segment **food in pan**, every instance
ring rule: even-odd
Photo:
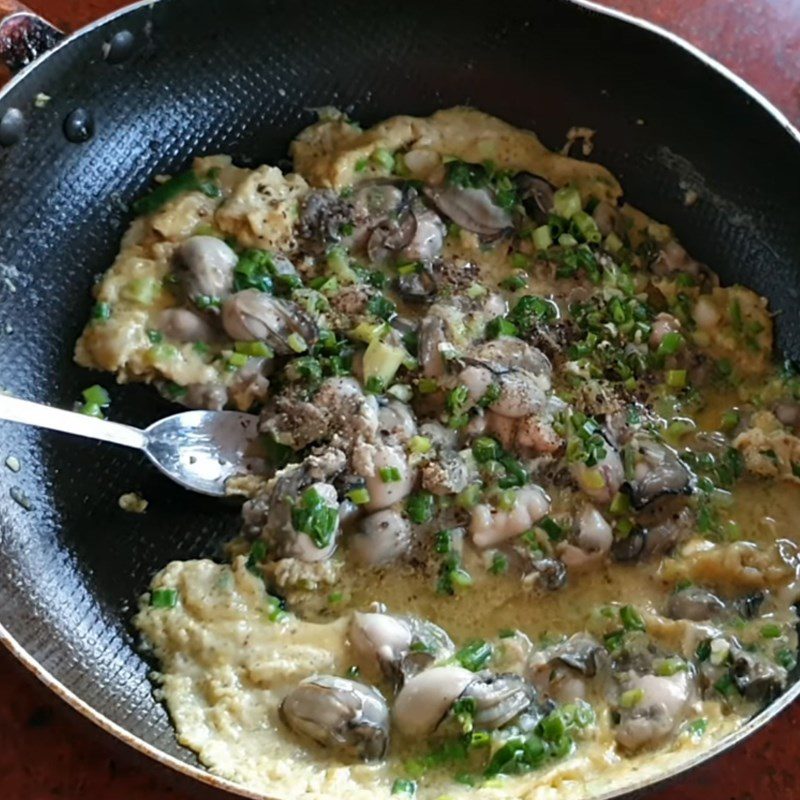
[[[669,229],[623,202],[619,182],[602,166],[549,152],[534,135],[471,109],[456,108],[422,119],[398,116],[366,130],[342,116],[329,115],[302,132],[291,145],[294,170],[236,168],[227,157],[204,157],[142,198],[115,264],[97,284],[95,310],[77,347],[78,363],[116,372],[121,381],[145,380],[183,405],[258,411],[271,471],[235,480],[230,490],[245,494],[242,531],[225,564],[204,560],[171,563],[155,577],[135,621],[160,665],[157,681],[181,740],[215,773],[277,797],[583,797],[622,786],[709,747],[785,689],[795,669],[799,554],[793,537],[800,504],[800,379],[773,360],[772,321],[765,299],[741,286],[723,287],[713,271],[690,256]]]

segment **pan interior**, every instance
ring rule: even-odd
[[[175,172],[195,154],[229,152],[242,164],[280,161],[292,136],[315,117],[312,108],[334,104],[366,124],[396,113],[426,114],[442,107],[466,103],[539,133],[546,145],[557,149],[572,124],[597,129],[593,158],[619,175],[630,201],[676,229],[689,251],[713,267],[726,282],[741,281],[767,297],[778,316],[779,344],[788,356],[800,355],[796,308],[800,286],[797,268],[800,147],[767,112],[711,69],[658,36],[565,2],[505,3],[504,8],[441,2],[411,14],[406,4],[311,0],[305,3],[228,0],[223,28],[218,5],[210,0],[162,0],[130,11],[71,40],[3,94],[0,111],[20,106],[29,120],[25,139],[0,153],[0,385],[26,398],[68,407],[96,377],[72,364],[72,348],[89,310],[91,279],[110,264],[129,216],[128,205],[158,172]],[[3,469],[0,508],[0,622],[14,639],[65,686],[115,723],[189,764],[195,759],[176,744],[164,710],[154,699],[129,621],[136,598],[154,571],[172,559],[216,555],[238,526],[238,508],[190,494],[168,483],[134,453],[0,423],[0,461],[14,455],[23,465],[18,475]],[[173,409],[145,387],[112,387],[112,418],[143,426]],[[69,144],[62,134],[62,119],[78,106],[92,111],[96,135],[83,145]],[[113,67],[102,59],[102,44],[123,27],[134,32],[138,47],[130,61]],[[151,502],[146,516],[127,514],[116,505],[120,493],[138,490]],[[682,204],[687,188],[699,192],[700,202],[690,208]],[[42,109],[33,105],[38,92],[52,98]]]

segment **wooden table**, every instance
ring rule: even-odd
[[[109,743],[40,687],[4,651],[0,653],[0,800],[190,800],[196,793],[183,787],[174,789],[163,775],[156,776],[142,769],[142,763]],[[796,123],[800,125],[800,0],[606,0],[606,4],[647,18],[683,36],[716,57],[763,92]],[[800,703],[796,705],[769,726],[734,751],[650,796],[649,800],[800,800]],[[73,30],[124,4],[123,0],[28,0],[28,4],[64,30]]]

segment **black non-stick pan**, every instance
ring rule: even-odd
[[[67,407],[96,380],[111,388],[113,419],[143,425],[175,409],[145,386],[115,387],[107,375],[90,374],[72,364],[72,348],[89,311],[92,278],[109,266],[129,218],[130,201],[147,188],[154,174],[180,170],[194,154],[229,153],[243,165],[284,158],[290,138],[314,118],[314,107],[334,104],[366,124],[396,113],[424,114],[455,104],[469,104],[539,133],[547,145],[559,148],[570,125],[596,128],[594,158],[620,176],[629,201],[674,227],[691,253],[717,270],[726,282],[741,281],[768,297],[777,316],[778,341],[786,356],[800,356],[800,145],[798,134],[776,110],[718,66],[664,33],[582,4],[550,0],[484,2],[372,0],[147,0],[70,37],[25,69],[0,95],[0,209],[0,387],[27,398]],[[237,529],[238,509],[183,491],[165,480],[137,454],[0,422],[0,639],[38,676],[94,721],[160,761],[223,788],[232,786],[203,775],[191,753],[177,746],[164,708],[154,699],[129,618],[152,573],[173,559],[215,555]],[[116,503],[121,492],[140,490],[151,502],[146,515],[125,514]],[[798,695],[797,685],[741,732],[746,735]],[[8,455],[20,459],[18,474],[1,466]],[[696,205],[683,205],[687,189],[699,193]]]

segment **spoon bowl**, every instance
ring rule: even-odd
[[[246,473],[260,473],[264,471],[264,459],[257,453],[258,429],[258,416],[232,411],[214,411],[194,410],[180,413],[158,420],[145,430],[146,442],[143,450],[155,466],[164,474],[185,488],[211,496],[222,496],[226,494],[225,484],[229,478]]]
[[[160,471],[184,488],[215,497],[226,496],[226,480],[237,475],[263,472],[265,464],[259,447],[257,416],[240,412],[194,410],[175,414],[157,421],[144,430],[82,414],[0,394],[0,418],[108,442],[141,450]]]

